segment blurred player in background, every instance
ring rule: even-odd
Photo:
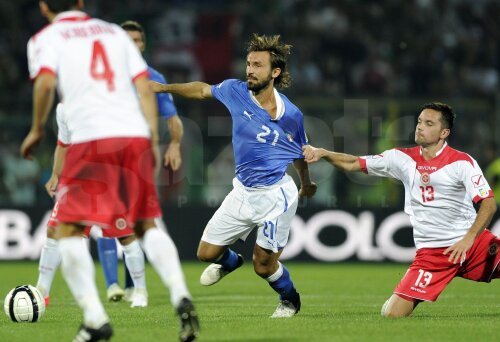
[[[145,252],[166,286],[175,294],[175,305],[181,324],[180,338],[184,341],[193,341],[198,333],[198,320],[187,288],[172,283],[165,246],[169,244],[166,234],[156,227],[154,219],[162,216],[153,179],[158,139],[156,98],[149,88],[147,66],[139,52],[123,29],[116,25],[92,18],[80,11],[83,7],[83,0],[46,0],[39,2],[41,12],[51,23],[31,38],[28,44],[28,57],[30,76],[33,80],[33,118],[31,130],[21,145],[20,152],[23,157],[31,159],[33,150],[44,136],[44,127],[54,100],[56,84],[64,104],[71,138],[56,195],[58,205],[54,218],[57,222],[56,232],[63,276],[84,315],[83,323],[74,341],[96,341],[111,338],[112,329],[96,288],[94,264],[82,237],[84,227],[94,223],[105,229],[122,229],[131,226],[142,241]]]
[[[296,290],[286,267],[278,260],[288,240],[291,222],[296,212],[299,196],[313,197],[317,186],[310,181],[307,165],[303,160],[301,147],[307,144],[301,111],[274,88],[286,88],[291,80],[286,65],[291,46],[280,42],[279,36],[262,36],[254,35],[248,45],[246,82],[230,79],[213,86],[200,82],[164,85],[151,82],[152,89],[156,92],[168,92],[195,99],[216,98],[229,109],[233,122],[232,138],[236,168],[236,176],[233,181],[234,187],[207,225],[199,245],[197,256],[201,261],[212,262],[201,275],[200,281],[202,285],[212,285],[242,265],[244,259],[228,247],[239,239],[244,240],[253,229],[257,228],[257,239],[253,254],[254,271],[261,277],[267,280],[270,286],[279,294],[280,302],[272,317],[293,317],[300,309],[301,303],[299,294]],[[300,177],[301,187],[299,192],[292,178],[286,174],[287,167],[292,161]]]
[[[411,315],[415,307],[423,301],[434,301],[454,277],[461,277],[476,281],[487,282],[500,277],[498,266],[500,259],[499,249],[500,239],[485,229],[491,221],[497,208],[492,191],[476,161],[469,155],[451,148],[446,141],[451,132],[455,119],[455,115],[451,107],[445,104],[435,102],[424,105],[418,119],[415,132],[415,141],[418,146],[410,148],[395,148],[378,155],[359,157],[308,146],[304,148],[305,161],[312,163],[323,158],[339,169],[345,171],[361,171],[373,175],[398,179],[402,182],[405,188],[405,212],[410,216],[417,253],[415,259],[391,296],[382,307],[382,315],[389,317],[402,317]],[[472,204],[480,204],[477,214]]]
[[[107,235],[112,235],[112,238],[101,238],[113,241],[118,238],[122,246],[128,268],[132,270],[133,278],[133,282],[135,289],[132,299],[131,307],[143,307],[147,306],[147,296],[145,278],[144,255],[132,229],[128,227],[116,230],[106,229],[104,231],[97,226],[92,226],[92,230],[86,229],[87,233],[91,235],[96,234],[100,236]],[[47,238],[42,250],[39,263],[39,275],[37,286],[44,296],[46,305],[49,305],[49,296],[52,283],[56,270],[60,262],[60,256],[54,229],[57,225],[57,221],[50,219],[47,229]],[[54,155],[54,162],[52,175],[45,186],[49,196],[55,197],[57,186],[62,170],[67,150],[71,143],[71,137],[67,122],[67,115],[64,114],[63,104],[59,103],[56,108],[56,116],[58,128],[58,140]],[[109,295],[117,296],[117,293],[108,287],[108,299],[115,301],[120,300]],[[111,258],[107,256],[103,259],[100,254],[100,259],[101,263],[109,263]],[[58,205],[56,201],[53,216],[56,216]],[[117,255],[115,246],[114,255],[114,261],[116,265]],[[103,264],[103,269],[106,276],[105,266]],[[118,286],[115,282],[114,287]]]

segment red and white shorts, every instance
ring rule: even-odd
[[[129,235],[133,233],[132,227],[138,220],[151,219],[162,216],[154,180],[154,159],[149,138],[110,138],[69,145],[57,191],[57,201],[52,214],[52,219],[57,222],[74,223],[90,226],[94,224],[103,228],[103,235],[109,237],[120,237]]]
[[[472,247],[467,253],[465,261],[461,263],[454,264],[448,260],[449,255],[442,255],[446,248],[422,248],[417,251],[415,259],[394,291],[394,293],[410,301],[435,301],[451,280],[455,277],[460,277],[471,280],[481,282],[490,282],[492,279],[500,277],[500,273],[497,267],[500,261],[500,252],[499,254],[500,239],[488,230],[485,230],[475,241]]]
[[[106,229],[101,229],[103,237],[112,238],[119,238],[129,236],[134,234],[134,230],[130,227],[127,227],[124,229],[113,226]],[[49,219],[47,226],[50,229],[56,229],[58,221],[55,218],[54,213],[57,212],[58,204],[57,201],[52,211],[51,217]],[[85,226],[83,233],[84,237],[90,237],[90,232],[93,226]]]

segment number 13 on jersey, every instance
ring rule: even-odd
[[[105,49],[100,40],[95,40],[93,43],[91,61],[90,69],[90,73],[92,78],[98,81],[106,81],[108,91],[112,92],[115,90],[114,79],[114,73],[110,66],[107,54]]]

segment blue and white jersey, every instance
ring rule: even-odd
[[[230,112],[233,124],[232,131],[232,138],[237,178],[245,187],[256,187],[272,185],[282,179],[289,164],[297,159],[303,159],[302,146],[307,144],[303,121],[303,113],[283,95],[275,91],[275,95],[277,102],[277,119],[273,121],[267,111],[261,107],[248,89],[246,82],[230,79],[212,86],[212,95],[226,106]]]
[[[167,119],[173,116],[178,112],[173,101],[173,96],[169,93],[156,93],[158,109],[160,114],[163,118]],[[149,78],[153,81],[164,84],[167,84],[166,80],[163,75],[148,65]]]

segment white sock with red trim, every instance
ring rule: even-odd
[[[45,243],[42,249],[39,262],[39,276],[36,287],[40,290],[44,298],[49,296],[51,287],[53,280],[54,276],[59,265],[61,260],[57,240],[51,238],[47,238]]]
[[[184,276],[179,259],[177,249],[170,236],[163,231],[157,228],[151,228],[146,231],[142,240],[142,244],[149,261],[153,266],[165,285],[169,288],[170,292],[171,302],[174,307],[177,307],[182,298],[192,298],[187,288]]]
[[[59,240],[59,249],[61,256],[61,267],[63,276],[68,286],[79,306],[83,309],[84,317],[84,324],[89,327],[96,329],[100,327],[105,323],[110,321],[99,298],[95,280],[95,269],[93,261],[87,248],[83,237],[67,237]]]
[[[139,288],[146,289],[145,265],[145,261],[144,254],[137,239],[128,245],[124,246],[122,245],[123,252],[125,256],[125,262],[127,267],[129,271],[134,284],[134,288]]]

